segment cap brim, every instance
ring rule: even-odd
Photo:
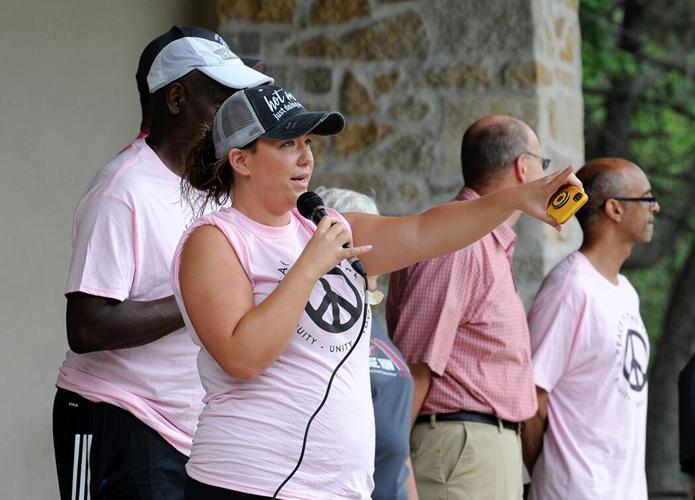
[[[261,136],[261,137],[274,140],[291,139],[309,133],[326,136],[340,133],[345,128],[345,119],[339,112],[300,112],[281,122],[275,127]]]
[[[235,64],[211,66],[201,66],[194,68],[200,71],[219,83],[227,87],[235,89],[243,89],[264,84],[271,84],[275,81],[270,77],[251,68],[243,64],[238,58]]]

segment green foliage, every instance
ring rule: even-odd
[[[654,266],[626,271],[626,275],[638,292],[640,299],[640,310],[652,343],[652,351],[654,351],[658,340],[661,337],[666,316],[668,303],[675,280],[682,266],[693,243],[693,237],[682,237],[675,242],[673,253],[665,256]],[[656,357],[652,356],[649,361],[653,361]]]
[[[638,6],[639,2],[624,0],[581,0],[580,7],[585,96],[585,132],[588,156],[611,154],[611,145],[617,151],[628,151],[631,159],[642,166],[649,176],[662,208],[662,218],[677,220],[680,228],[674,232],[658,261],[650,267],[631,271],[627,273],[640,294],[644,320],[653,339],[660,337],[672,287],[694,242],[692,235],[695,220],[678,203],[686,185],[695,182],[695,96],[693,78],[695,71],[695,51],[693,46],[692,5],[685,0],[655,0],[645,3],[642,23],[629,30],[625,27],[626,6]],[[615,117],[610,116],[611,99],[615,100],[621,88],[632,84],[638,91],[629,105],[630,134],[626,144],[611,144],[611,131],[615,125]],[[630,44],[639,40],[639,49],[635,50]]]

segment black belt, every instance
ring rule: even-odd
[[[476,412],[462,411],[453,413],[444,413],[428,415],[421,415],[417,417],[415,423],[422,423],[442,421],[465,421],[483,423],[496,426],[500,426],[517,432],[521,432],[522,422],[513,422],[501,419],[493,415]]]

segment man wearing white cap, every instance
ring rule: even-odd
[[[137,139],[100,170],[85,191],[77,207],[73,225],[73,252],[66,289],[68,352],[58,375],[53,415],[55,453],[61,498],[94,498],[183,499],[184,470],[203,397],[196,366],[197,347],[190,341],[172,293],[168,269],[180,236],[192,219],[187,204],[181,201],[180,180],[183,154],[202,126],[210,123],[217,106],[237,89],[274,81],[267,76],[248,67],[224,44],[186,28],[174,27],[172,39],[157,52],[146,75],[152,123],[147,137]]]
[[[193,26],[180,26],[174,25],[169,31],[151,41],[143,50],[139,59],[135,77],[141,105],[142,115],[139,138],[146,137],[149,131],[151,118],[150,104],[150,91],[147,79],[155,59],[162,49],[174,41],[186,37],[194,37],[213,41],[228,47],[227,43],[219,34],[204,28]],[[262,73],[266,73],[267,65],[264,60],[241,57],[244,64]]]

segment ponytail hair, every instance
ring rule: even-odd
[[[198,217],[204,214],[207,207],[224,205],[230,198],[234,180],[232,169],[226,154],[221,160],[216,158],[211,125],[206,123],[199,128],[198,134],[184,155],[184,168],[182,176],[181,187],[183,197],[191,207],[195,216]]]

